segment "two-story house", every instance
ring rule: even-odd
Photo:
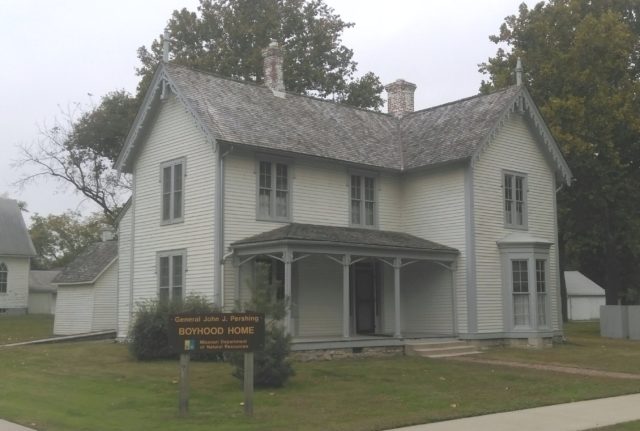
[[[571,172],[525,87],[520,84],[489,95],[481,95],[414,112],[413,99],[416,86],[401,79],[387,86],[389,113],[378,113],[284,92],[281,51],[274,43],[265,50],[265,86],[218,77],[165,62],[159,66],[116,165],[119,170],[133,175],[133,195],[119,226],[118,335],[125,338],[137,301],[149,298],[171,299],[193,293],[206,296],[226,310],[247,299],[258,261],[270,265],[269,281],[282,283],[281,295],[290,305],[284,324],[294,340],[294,349],[352,348],[401,345],[408,338],[447,336],[473,340],[551,339],[561,333],[555,190],[571,181]]]
[[[36,252],[26,227],[18,202],[14,200],[0,197],[0,314],[23,314],[27,312],[29,280],[30,259],[35,256]]]

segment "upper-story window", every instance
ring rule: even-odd
[[[0,293],[7,293],[8,277],[8,270],[6,264],[2,262],[0,262]]]
[[[372,227],[376,225],[376,215],[375,217],[376,208],[375,178],[363,175],[351,175],[350,188],[351,207],[350,205],[351,221],[352,225]]]
[[[163,163],[161,167],[162,197],[162,223],[165,224],[175,223],[183,221],[184,209],[184,188],[185,162],[184,158]]]
[[[289,166],[285,163],[273,161],[259,161],[257,214],[258,218],[270,220],[289,221],[291,210],[290,193]]]
[[[504,195],[505,226],[509,227],[527,229],[527,214],[526,191],[526,176],[521,174],[509,173],[504,173],[504,185],[503,183]]]
[[[173,251],[169,252],[163,252],[158,254],[158,297],[161,302],[166,302],[180,300],[184,297],[185,277],[185,260],[186,255],[185,251]]]

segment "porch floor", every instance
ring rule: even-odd
[[[447,334],[423,333],[407,333],[398,338],[390,334],[379,334],[369,335],[359,334],[353,335],[347,338],[339,336],[293,337],[291,351],[331,349],[342,349],[368,347],[377,347],[404,346],[406,342],[418,340],[447,341],[453,341],[458,339],[454,336]]]

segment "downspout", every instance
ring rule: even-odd
[[[132,212],[131,217],[131,244],[129,260],[129,317],[128,326],[131,327],[133,317],[134,283],[134,266],[135,244],[135,220],[136,198],[136,175],[132,174],[132,187],[131,206],[130,208]],[[130,336],[127,332],[127,338]]]
[[[229,256],[224,254],[224,194],[225,186],[224,163],[224,158],[232,151],[232,147],[223,153],[220,144],[218,144],[218,151],[217,168],[218,178],[216,190],[215,217],[215,240],[216,242],[214,250],[215,274],[214,280],[218,282],[214,286],[214,304],[219,305],[221,309],[224,305],[224,260]]]

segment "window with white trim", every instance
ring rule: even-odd
[[[376,205],[375,178],[369,176],[359,175],[351,175],[350,186],[350,199],[351,203],[350,207],[351,225],[373,227],[376,225]]]
[[[169,224],[183,221],[184,201],[184,189],[185,163],[184,158],[163,163],[161,167],[162,199],[162,212],[161,219],[163,224]]]
[[[175,252],[164,252],[158,254],[158,295],[160,302],[168,302],[176,300],[180,300],[184,297],[185,283],[185,267],[186,253],[183,251],[177,251]]]
[[[527,228],[527,224],[526,185],[526,176],[512,173],[504,173],[503,179],[505,224],[506,227]]]
[[[536,259],[536,283],[537,305],[537,320],[538,326],[547,326],[547,314],[546,310],[547,300],[546,271],[546,260],[542,259]]]
[[[258,218],[263,219],[286,221],[290,220],[290,211],[289,168],[287,164],[273,161],[259,161],[259,167],[258,190],[257,214]]]
[[[513,310],[513,322],[514,326],[530,326],[530,317],[529,284],[528,280],[529,276],[528,267],[528,261],[525,259],[511,260],[512,280]]]
[[[5,293],[7,292],[8,280],[8,270],[6,265],[4,262],[0,262],[0,293]]]

